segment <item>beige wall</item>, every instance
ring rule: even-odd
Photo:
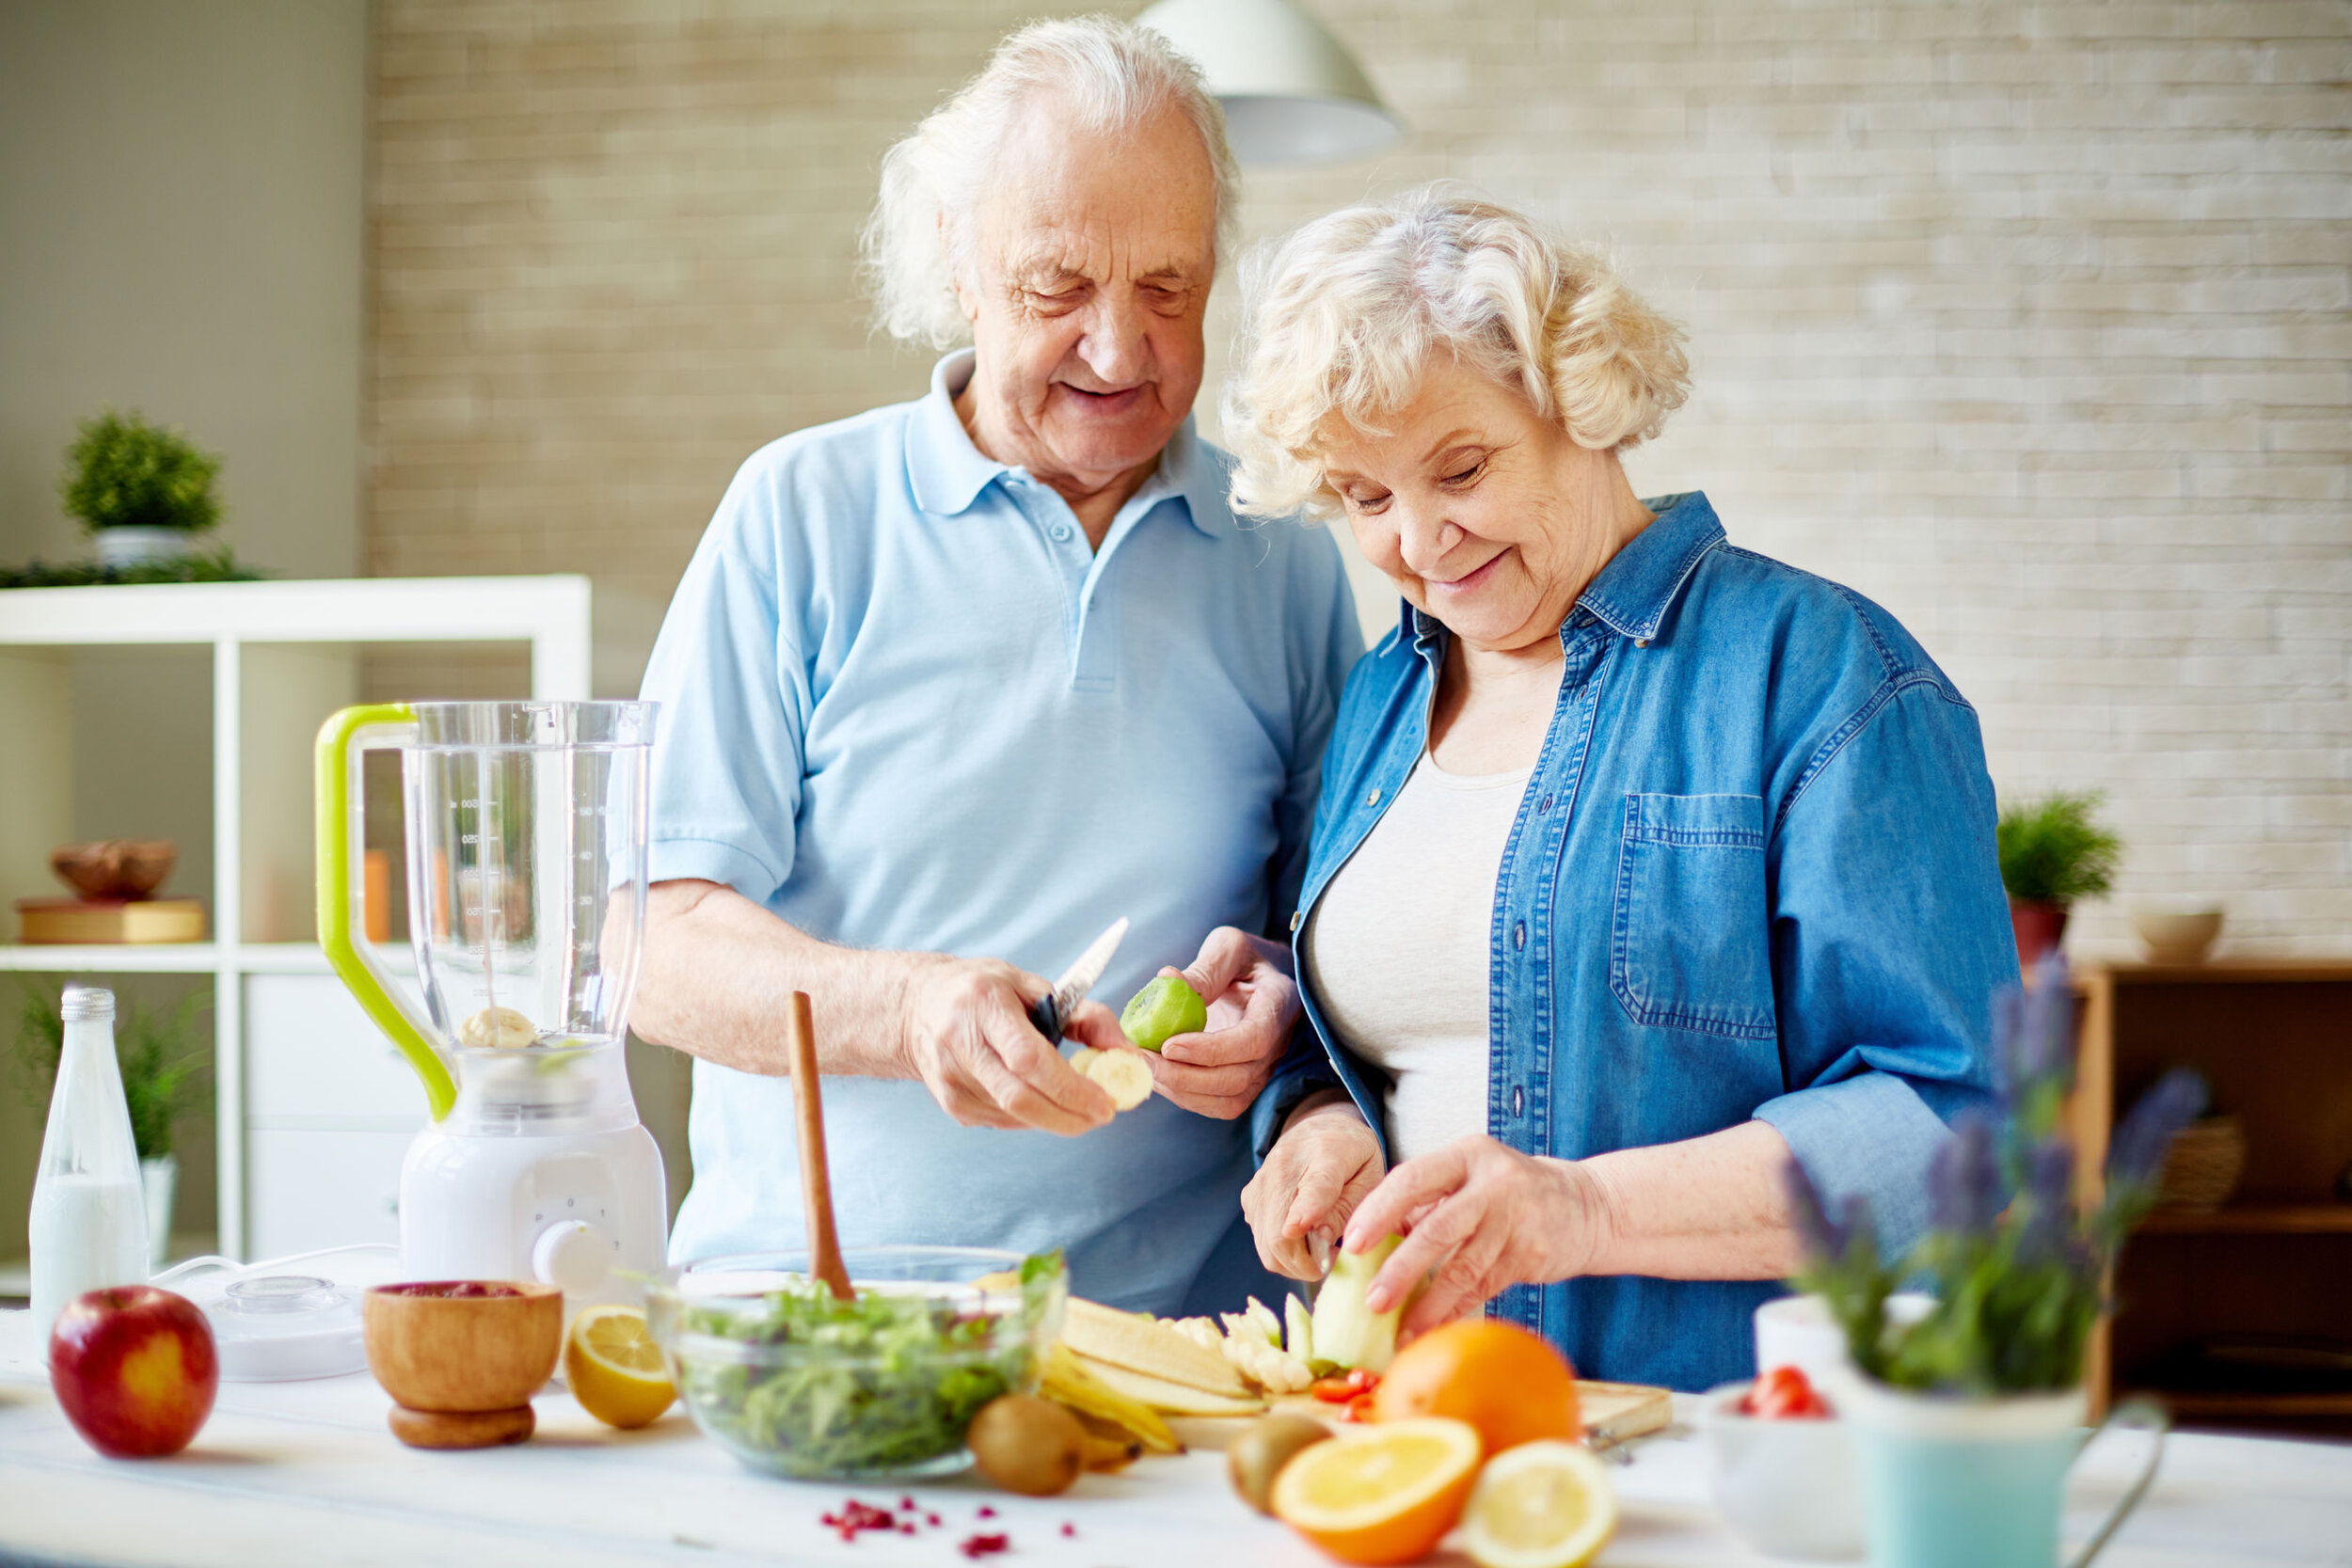
[[[2117,905],[2084,911],[2086,944],[2115,950],[2128,897],[2182,894],[2227,899],[2236,951],[2352,951],[2352,526],[2347,526],[2347,97],[2352,12],[2336,3],[2003,4],[1317,0],[1415,128],[1396,154],[1340,170],[1252,175],[1245,221],[1252,238],[1362,194],[1452,175],[1613,244],[1635,276],[1692,327],[1696,400],[1632,469],[1648,491],[1705,486],[1738,540],[1856,584],[1901,615],[1979,703],[2002,788],[2106,787],[2133,847]],[[652,621],[737,462],[774,435],[918,391],[928,360],[868,340],[852,289],[853,242],[883,149],[1033,3],[455,5],[384,0],[375,39],[373,329],[365,560],[375,573],[583,569],[632,600],[628,626],[608,626],[599,684],[626,689]]]

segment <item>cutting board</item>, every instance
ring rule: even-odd
[[[1672,1395],[1664,1387],[1578,1380],[1580,1413],[1587,1431],[1587,1439],[1595,1448],[1604,1448],[1665,1428],[1672,1421]],[[1168,1417],[1168,1424],[1185,1447],[1221,1451],[1256,1418],[1248,1417]],[[1286,1396],[1273,1402],[1273,1410],[1303,1414],[1327,1420],[1333,1407],[1306,1396]]]

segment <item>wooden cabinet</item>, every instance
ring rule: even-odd
[[[2168,1068],[2186,1065],[2205,1076],[2214,1109],[2236,1114],[2247,1134],[2246,1170],[2233,1196],[2218,1210],[2159,1209],[2127,1244],[2114,1281],[2118,1307],[2091,1371],[2102,1404],[2110,1394],[2157,1393],[2185,1424],[2352,1433],[2352,1377],[2328,1365],[2327,1343],[2352,1353],[2352,1204],[2336,1196],[2352,1160],[2352,963],[2280,963],[2093,968],[2081,974],[2083,1046],[2075,1127],[2091,1170],[2102,1164],[2111,1123]]]

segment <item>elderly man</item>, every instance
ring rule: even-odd
[[[1226,507],[1227,460],[1194,436],[1188,415],[1203,373],[1203,317],[1233,182],[1219,114],[1192,67],[1152,33],[1099,19],[1037,24],[1007,40],[983,72],[889,153],[867,245],[883,323],[901,338],[973,345],[940,361],[927,397],[777,440],[742,467],[685,576],[648,668],[644,694],[661,703],[653,809],[653,895],[637,1027],[697,1057],[691,1129],[695,1179],[672,1241],[680,1259],[800,1243],[803,1226],[784,1029],[790,991],[812,995],[836,1208],[845,1245],[930,1243],[1068,1249],[1077,1290],[1136,1309],[1202,1310],[1264,1286],[1237,1203],[1252,1165],[1245,1119],[1298,1015],[1283,948],[1263,940],[1294,908],[1336,693],[1361,646],[1335,544],[1321,531],[1241,526]],[[1221,1002],[1206,1033],[1177,1037],[1152,1065],[1158,1094],[1125,1116],[1030,1026],[1025,1009],[1116,916],[1134,925],[1099,990],[1115,1002],[1172,963]],[[1075,1015],[1070,1035],[1096,1047],[1124,1043],[1114,1015],[1097,1001]]]

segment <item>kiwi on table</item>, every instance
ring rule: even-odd
[[[1031,1396],[1006,1395],[990,1402],[974,1417],[965,1438],[979,1469],[999,1487],[1025,1496],[1052,1496],[1066,1490],[1087,1465],[1089,1436],[1073,1413],[1057,1403]]]
[[[1229,1474],[1235,1492],[1257,1513],[1272,1515],[1271,1494],[1279,1472],[1303,1449],[1334,1435],[1327,1424],[1307,1416],[1276,1412],[1262,1418],[1233,1439],[1227,1450]]]

